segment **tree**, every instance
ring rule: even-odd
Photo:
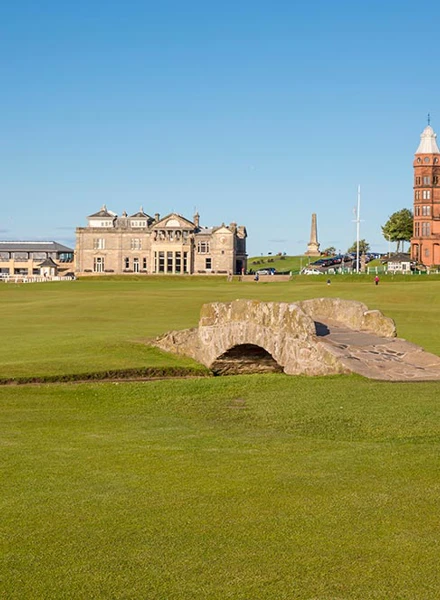
[[[409,242],[413,234],[413,214],[411,210],[405,208],[392,214],[384,226],[382,226],[382,231],[385,238],[389,241],[397,243],[396,252],[399,252],[401,242],[402,244],[402,249],[405,241]]]
[[[335,255],[336,253],[336,247],[335,249],[334,245],[323,250],[323,254],[329,256]]]
[[[368,242],[367,243],[365,239],[363,239],[359,241],[359,248],[360,254],[368,253],[370,249],[370,246]],[[357,243],[356,241],[348,248],[347,252],[350,253],[356,253],[357,251]]]

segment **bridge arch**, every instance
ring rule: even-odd
[[[269,352],[261,346],[254,344],[245,343],[233,346],[216,358],[210,366],[211,369],[215,375],[247,374],[252,373],[266,373],[283,372],[283,366],[279,364]]]

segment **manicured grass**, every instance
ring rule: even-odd
[[[0,597],[11,599],[82,598],[195,600],[254,599],[404,599],[437,598],[440,581],[438,562],[440,405],[438,384],[395,384],[372,382],[356,377],[305,378],[273,375],[137,384],[93,384],[0,389],[2,417],[0,442],[2,467],[1,508]]]
[[[334,296],[363,301],[371,308],[378,308],[396,320],[399,335],[424,346],[428,350],[440,354],[440,338],[437,333],[440,292],[440,280],[424,277],[382,278],[379,287],[374,286],[370,276],[332,276],[332,286],[325,285],[326,278],[301,276],[284,283],[227,281],[223,278],[158,278],[115,280],[85,280],[47,284],[0,284],[0,312],[2,319],[2,342],[0,346],[0,378],[38,376],[97,372],[112,369],[138,369],[148,367],[180,367],[195,366],[192,361],[165,354],[146,345],[144,341],[170,330],[196,326],[201,305],[206,302],[232,300],[238,298],[257,298],[269,301],[293,301],[320,296]]]
[[[438,568],[440,383],[396,384],[368,381],[356,376],[317,378],[270,375],[153,382],[10,386],[0,387],[1,524],[0,529],[0,598],[11,600],[29,598],[192,600],[387,599],[411,600],[437,598],[440,581]],[[321,279],[298,277],[287,283],[248,283],[212,278],[166,278],[95,280],[29,285],[0,285],[2,340],[0,347],[0,377],[68,375],[122,369],[195,367],[195,362],[170,356],[145,346],[145,340],[171,329],[196,326],[201,303],[246,298],[291,302],[311,297],[334,296],[362,301],[396,319],[399,334],[439,354],[438,317],[440,281],[432,278],[383,278],[377,288],[368,276],[332,277],[331,287]]]

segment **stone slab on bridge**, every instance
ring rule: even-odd
[[[163,350],[191,357],[209,368],[216,374],[254,373],[283,371],[287,374],[322,375],[354,372],[370,378],[394,381],[411,380],[440,380],[440,358],[407,341],[397,338],[394,321],[376,310],[371,310],[363,303],[335,298],[318,298],[295,303],[263,302],[256,300],[238,300],[226,303],[213,303],[202,306],[198,328],[169,332],[155,340],[154,344]]]

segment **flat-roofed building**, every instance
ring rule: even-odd
[[[244,226],[239,226],[235,223],[213,227],[204,227],[200,225],[200,216],[196,212],[192,221],[177,213],[171,213],[161,219],[158,213],[153,217],[144,212],[143,208],[131,216],[124,212],[119,216],[104,205],[100,211],[89,216],[87,227],[77,227],[76,233],[75,270],[77,275],[126,274],[134,273],[153,274],[226,274],[241,273],[246,270],[247,264],[246,243],[247,233]]]
[[[55,274],[62,276],[69,272],[73,272],[74,264],[74,250],[68,247],[53,241],[0,241],[0,276],[3,277],[18,275],[28,277],[44,275],[51,276]]]

